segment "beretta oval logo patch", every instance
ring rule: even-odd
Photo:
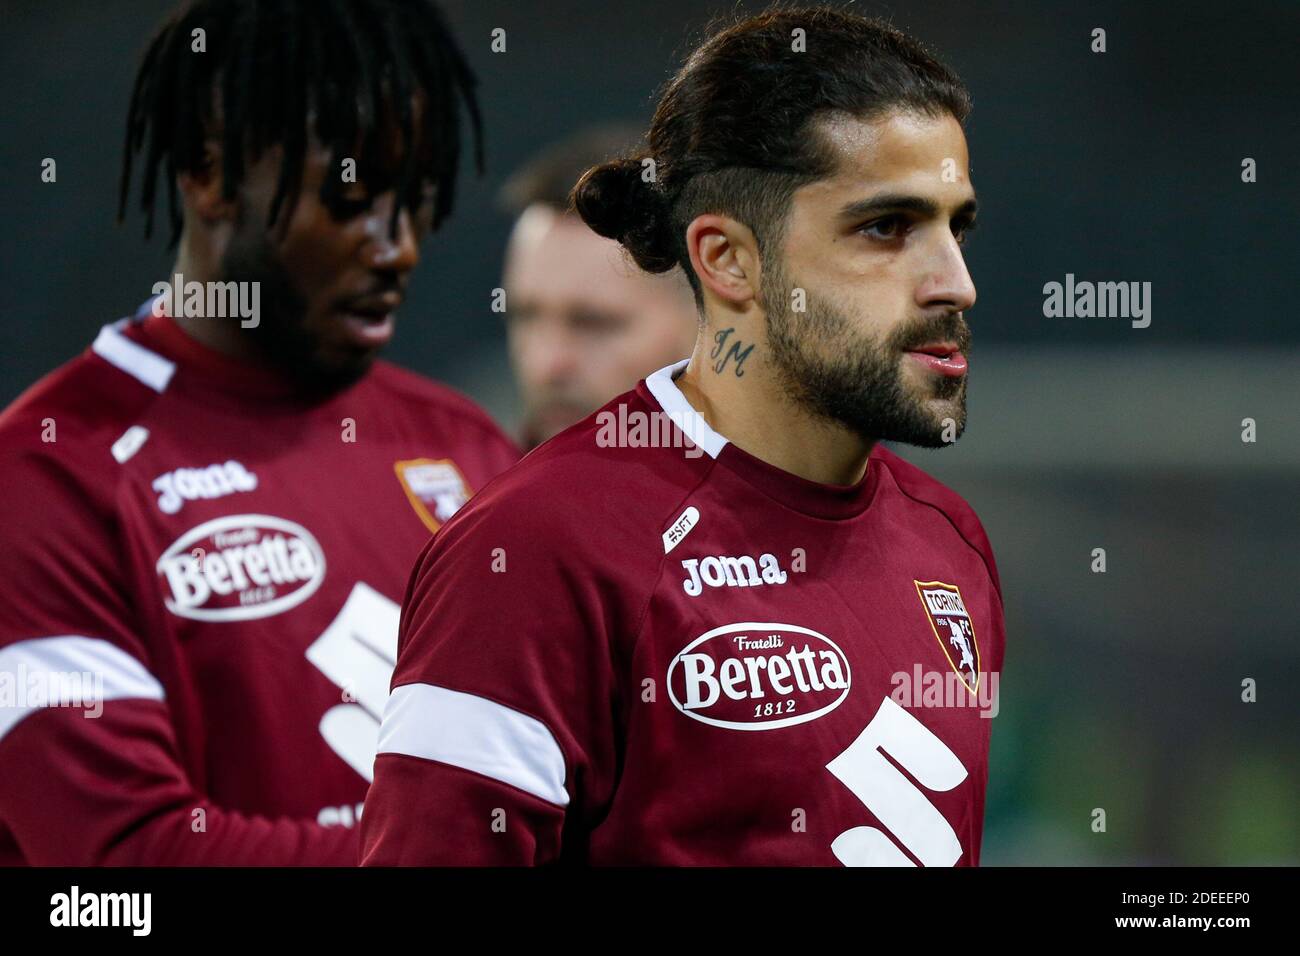
[[[156,566],[168,610],[182,617],[209,622],[239,621],[276,615],[303,602],[321,586],[327,565],[319,542],[302,526],[278,517],[256,514],[226,516],[208,521],[186,532],[161,555]]]
[[[688,717],[713,726],[746,731],[778,729],[817,719],[835,709],[847,696],[852,682],[849,664],[841,649],[827,637],[809,628],[786,624],[745,622],[718,627],[696,638],[672,659],[667,676],[669,697],[676,708]]]

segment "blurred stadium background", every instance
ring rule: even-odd
[[[1300,862],[1300,702],[1300,419],[1295,402],[1300,332],[1294,314],[1300,130],[1295,111],[1300,6],[1290,3],[1181,4],[912,2],[853,5],[888,18],[934,46],[969,82],[976,106],[968,129],[982,224],[968,251],[977,287],[969,431],[955,450],[903,453],[961,492],[979,511],[997,551],[1007,600],[1008,662],[995,732],[983,861],[990,864],[1268,864]],[[172,4],[163,0],[6,0],[0,54],[5,276],[0,291],[0,403],[90,343],[100,324],[132,311],[172,262],[160,239],[146,245],[140,220],[113,226],[123,121],[137,55],[150,29]],[[492,201],[503,179],[537,149],[591,122],[648,119],[653,94],[702,26],[732,3],[445,0],[443,5],[479,75],[488,141],[488,175],[464,180],[452,222],[426,245],[390,358],[466,390],[509,427],[516,415],[500,317],[488,308],[510,222]],[[1152,282],[1152,325],[1135,330],[1126,319],[1043,318],[1043,284],[1070,273],[1083,280]],[[58,159],[58,184],[39,183],[40,161]],[[507,53],[489,52],[493,28],[507,29]],[[1090,53],[1091,30],[1107,30],[1107,53]],[[1241,182],[1243,158],[1258,161],[1258,183]],[[1258,703],[1241,702],[1243,679],[1258,681]],[[1106,549],[1107,573],[1091,573],[1092,549]],[[1242,419],[1257,420],[1258,442],[1242,443]],[[1106,809],[1107,832],[1092,832],[1092,809]]]

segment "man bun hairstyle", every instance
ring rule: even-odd
[[[590,228],[599,234],[620,241],[643,270],[652,273],[667,272],[679,263],[678,253],[673,247],[670,225],[670,204],[664,194],[643,178],[646,167],[640,158],[628,157],[611,161],[588,170],[574,188],[573,199],[575,208]]]
[[[835,155],[813,123],[838,114],[868,121],[896,109],[937,117],[947,114],[964,124],[970,110],[970,96],[958,77],[916,41],[882,21],[827,7],[778,8],[720,25],[691,55],[664,88],[647,134],[645,151],[591,168],[578,182],[570,198],[575,209],[595,232],[621,242],[642,269],[656,274],[681,264],[700,303],[703,294],[686,250],[685,231],[691,221],[703,213],[725,214],[745,224],[754,232],[761,255],[780,244],[793,191],[834,172]]]

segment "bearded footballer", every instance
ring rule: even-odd
[[[420,557],[404,606],[397,664],[361,828],[364,864],[814,865],[967,866],[979,864],[991,723],[974,703],[1003,664],[1005,636],[999,580],[990,545],[976,515],[960,497],[882,446],[885,441],[937,448],[965,427],[972,282],[961,248],[976,211],[963,128],[970,100],[958,77],[913,40],[886,25],[833,9],[772,11],[719,30],[692,53],[661,96],[642,152],[589,170],[573,191],[576,209],[595,232],[618,240],[648,273],[683,266],[700,306],[695,350],[541,447],[490,485],[439,532]],[[899,678],[938,674],[957,696],[901,698]]]

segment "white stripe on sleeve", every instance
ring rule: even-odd
[[[471,771],[518,788],[560,807],[568,805],[570,797],[565,788],[566,764],[560,746],[546,726],[535,718],[482,697],[430,684],[416,683],[396,687],[388,699],[380,732],[378,752],[412,756],[432,760]]]
[[[84,710],[98,710],[98,705],[105,701],[130,698],[164,700],[162,684],[135,658],[107,640],[82,636],[51,636],[20,641],[0,648],[0,741],[25,717],[47,707],[72,707]]]

